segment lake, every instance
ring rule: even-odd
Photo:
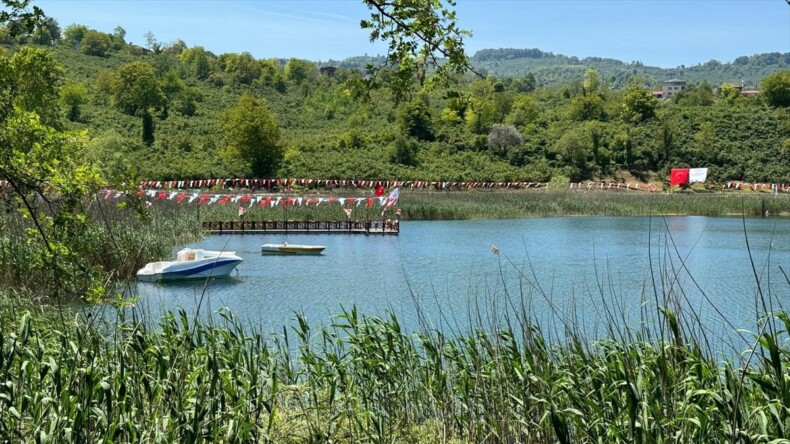
[[[278,331],[300,312],[313,325],[330,322],[333,317],[355,306],[360,313],[384,316],[393,311],[407,328],[417,329],[420,312],[432,328],[463,333],[472,325],[489,325],[503,320],[506,313],[527,311],[540,325],[561,336],[562,319],[580,327],[593,338],[606,335],[605,326],[637,325],[650,321],[666,296],[685,313],[699,317],[709,333],[719,336],[740,327],[754,332],[759,278],[764,298],[775,304],[790,305],[790,285],[782,273],[790,273],[790,218],[749,219],[745,218],[679,217],[574,217],[497,220],[402,222],[399,236],[329,234],[279,235],[215,235],[188,246],[236,251],[245,260],[230,278],[211,280],[205,288],[202,281],[156,284],[138,283],[129,290],[139,296],[138,306],[155,318],[165,309],[183,308],[189,313],[211,313],[225,307],[242,319],[262,329]],[[322,256],[273,256],[260,254],[260,244],[282,242],[326,245]]]

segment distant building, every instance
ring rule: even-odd
[[[652,91],[651,93],[654,98],[658,99],[662,99],[663,97],[663,91],[661,90],[657,90],[659,91]]]
[[[326,67],[322,67],[318,70],[321,75],[325,75],[330,77],[334,75],[336,71],[337,68],[332,66],[324,66]]]
[[[685,81],[677,79],[671,79],[664,82],[662,89],[662,94],[663,98],[668,99],[672,97],[675,94],[685,89],[686,83]]]
[[[736,84],[731,84],[739,93],[741,97],[754,97],[758,96],[760,92],[757,88],[750,86],[745,86],[742,82],[740,85]],[[718,92],[719,88],[715,91]]]

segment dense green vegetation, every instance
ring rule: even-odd
[[[611,85],[618,88],[626,86],[631,78],[635,76],[641,77],[653,88],[659,90],[663,81],[675,78],[682,79],[694,83],[706,82],[711,85],[719,85],[726,83],[757,87],[763,78],[779,69],[790,68],[790,53],[767,53],[741,56],[731,61],[710,60],[691,66],[680,66],[673,68],[663,68],[648,66],[639,61],[622,61],[608,58],[594,57],[581,58],[546,52],[536,49],[508,49],[488,49],[479,51],[471,57],[472,63],[498,76],[519,77],[532,73],[540,85],[572,82],[577,79],[588,69],[594,69]]]
[[[790,112],[786,106],[787,54],[751,56],[728,65],[735,78],[722,80],[710,63],[693,70],[699,77],[686,76],[684,72],[659,74],[628,70],[614,76],[595,59],[576,60],[574,69],[552,81],[536,67],[517,74],[502,72],[481,78],[473,74],[444,73],[449,84],[432,82],[394,93],[381,82],[403,83],[403,78],[394,78],[384,66],[369,78],[362,59],[338,64],[335,71],[321,73],[317,64],[303,60],[256,60],[248,53],[216,55],[201,47],[190,47],[184,42],[161,43],[149,34],[148,49],[126,44],[121,26],[110,34],[71,24],[61,31],[54,22],[48,38],[26,37],[5,40],[10,51],[17,51],[19,42],[44,44],[64,69],[61,114],[68,119],[66,128],[88,131],[87,156],[107,178],[182,179],[188,178],[265,176],[394,180],[548,181],[554,178],[580,179],[631,177],[664,179],[672,167],[708,167],[710,181],[790,182]],[[472,63],[530,60],[550,66],[572,63],[574,59],[533,50],[489,50],[474,55]],[[743,76],[734,67],[755,68],[752,78],[772,93],[753,98],[740,97],[731,84]],[[690,81],[686,90],[669,101],[655,101],[648,91],[671,75]],[[262,109],[253,125],[240,109],[251,96]],[[240,149],[240,124],[268,128],[245,136],[255,149]]]

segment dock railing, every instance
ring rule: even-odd
[[[320,233],[375,234],[390,234],[395,235],[399,234],[399,221],[377,220],[352,221],[348,220],[338,221],[285,221],[263,220],[232,220],[228,221],[203,221],[202,228],[206,231],[213,234],[274,233]]]

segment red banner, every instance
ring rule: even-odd
[[[670,176],[670,185],[687,184],[689,179],[689,168],[684,168],[682,169],[672,169]]]

